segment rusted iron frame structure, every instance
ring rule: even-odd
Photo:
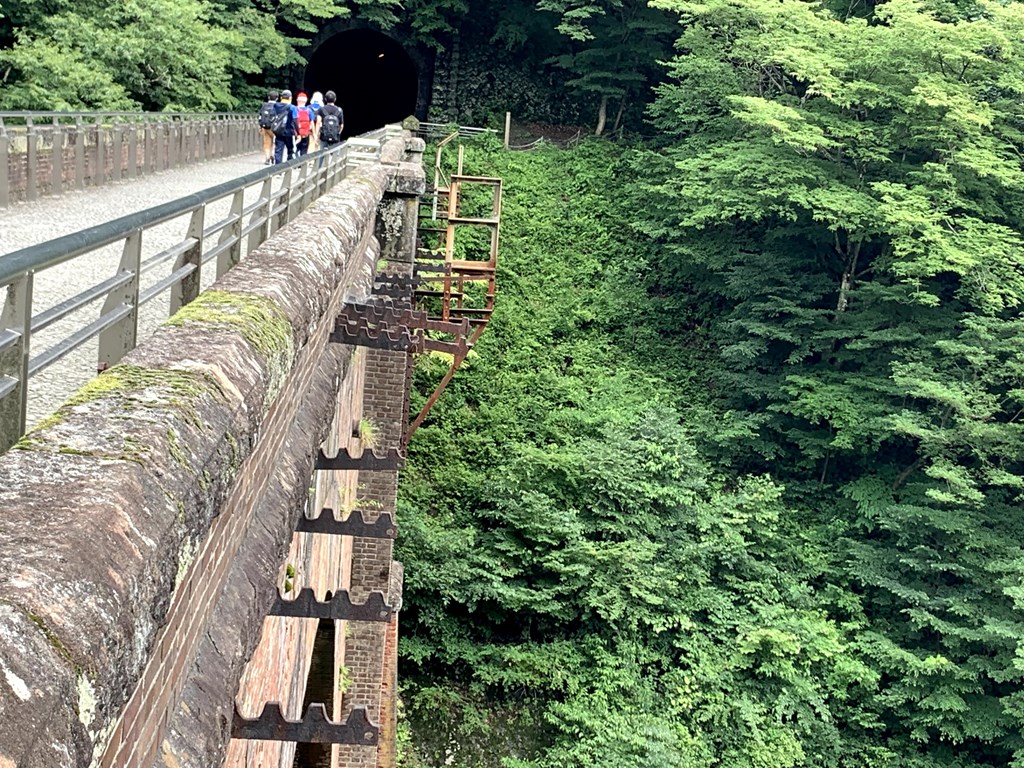
[[[408,428],[405,437],[406,443],[427,417],[485,329],[493,312],[497,286],[496,279],[502,196],[501,178],[464,175],[464,146],[459,146],[457,172],[446,179],[442,166],[442,151],[445,146],[459,136],[457,131],[440,141],[435,154],[434,177],[434,195],[430,222],[443,221],[443,227],[428,227],[423,230],[440,235],[442,256],[430,249],[421,247],[417,255],[416,274],[428,285],[440,283],[440,289],[415,287],[414,299],[441,298],[440,318],[430,318],[431,322],[450,324],[444,331],[455,334],[456,342],[440,342],[431,348],[452,354],[452,360],[447,371]],[[463,227],[486,227],[489,231],[489,248],[485,259],[456,259],[456,234]],[[491,204],[487,216],[463,216],[461,210],[463,187],[484,187],[491,192]],[[467,287],[473,284],[484,284],[484,306],[472,307],[466,305]],[[447,204],[445,213],[439,217],[439,202],[443,198]],[[465,330],[454,331],[454,324],[460,324]]]

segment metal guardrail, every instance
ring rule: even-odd
[[[0,256],[0,287],[6,287],[6,299],[0,314],[0,451],[7,449],[25,433],[30,382],[33,377],[90,340],[98,337],[97,370],[104,370],[137,345],[140,309],[155,298],[170,292],[169,314],[196,298],[201,288],[202,269],[214,259],[218,278],[251,251],[346,176],[352,166],[378,159],[384,141],[402,129],[390,126],[282,165],[273,166],[167,203],[43,243]],[[41,310],[33,304],[33,288],[37,275],[116,243],[123,243],[120,262],[111,264],[109,276],[88,286],[75,285],[77,293]],[[188,217],[184,238],[154,254],[144,254],[145,233],[160,224]],[[76,322],[72,330],[42,351],[33,350],[33,334],[70,317]],[[205,219],[210,205],[231,200],[228,215],[210,224]],[[170,265],[168,272],[144,288],[141,277],[159,267]],[[74,318],[102,299],[98,318]],[[246,204],[246,191],[258,189],[258,198]]]
[[[429,141],[449,136],[454,132],[461,138],[469,138],[489,133],[497,135],[499,132],[495,129],[464,126],[457,126],[447,123],[440,123],[420,122],[415,132],[417,136]]]
[[[257,150],[262,137],[253,114],[225,113],[53,112],[0,111],[0,209],[17,200],[34,200],[43,195],[58,195],[69,189],[83,189],[185,165]]]

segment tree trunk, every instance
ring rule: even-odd
[[[840,284],[836,308],[836,318],[847,309],[849,302],[849,294],[853,287],[857,272],[857,268],[859,256],[863,241],[859,240],[851,246],[848,238],[847,243],[847,251],[850,252],[847,268],[842,276]],[[838,249],[838,232],[836,235],[837,249]]]
[[[615,134],[620,130],[622,118],[624,113],[625,101],[625,97],[623,97],[619,105],[613,125],[612,133]]]
[[[606,124],[607,114],[608,97],[606,94],[602,96],[599,109],[598,120],[597,126],[595,132],[595,136],[602,136]]]

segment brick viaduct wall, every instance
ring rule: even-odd
[[[376,588],[394,605],[400,601],[401,567],[391,562],[390,541],[294,534],[298,518],[306,508],[393,510],[398,472],[312,472],[316,449],[356,448],[361,419],[379,425],[379,449],[397,445],[407,406],[407,355],[331,344],[327,339],[342,303],[367,296],[380,257],[388,260],[388,271],[408,270],[415,236],[415,199],[423,190],[422,142],[391,132],[379,163],[362,166],[114,367],[92,382],[0,460],[0,768],[291,766],[293,745],[229,740],[235,697],[243,714],[256,715],[265,701],[281,700],[289,717],[299,717],[317,620],[264,618],[279,588],[311,586],[319,592],[349,588],[356,603]],[[396,624],[353,623],[336,629],[334,716],[361,702],[382,726],[381,747],[346,753],[336,747],[331,763],[345,767],[386,765],[393,748],[393,705],[381,694],[394,692]],[[341,694],[342,664],[352,684]]]

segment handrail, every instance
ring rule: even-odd
[[[258,150],[261,136],[255,115],[230,112],[193,113],[173,112],[106,112],[0,111],[0,209],[17,200],[34,200],[43,195],[59,195],[69,188],[82,189],[184,165]]]
[[[31,378],[84,344],[97,339],[96,366],[100,371],[113,364],[136,345],[140,326],[140,308],[159,295],[170,293],[170,314],[199,295],[204,264],[215,262],[218,277],[346,176],[352,165],[378,159],[385,140],[401,128],[389,126],[293,161],[260,170],[176,200],[0,256],[0,288],[6,287],[6,298],[0,316],[0,451],[7,449],[25,432]],[[37,310],[33,296],[38,275],[117,243],[124,243],[121,256],[112,255],[109,270],[85,286],[78,274],[59,279],[64,293]],[[187,222],[185,235],[170,245],[149,243],[146,232],[179,218]],[[229,213],[211,213],[206,225],[208,207],[230,202]],[[98,316],[79,319],[78,314],[102,301]],[[64,335],[38,343],[33,334],[49,326],[43,338]],[[258,191],[258,200],[247,202],[246,191]],[[149,316],[155,307],[144,316],[147,323],[159,318]],[[153,249],[144,258],[143,242]],[[62,382],[72,374],[62,370]],[[60,392],[60,400],[72,393]]]
[[[452,129],[452,124],[444,123],[418,122],[417,133],[424,138],[432,138],[447,135]],[[468,126],[457,126],[456,131],[457,135],[466,138],[477,136],[488,133],[494,134],[498,134],[497,129]]]
[[[43,111],[21,110],[0,110],[0,119],[30,119],[44,118],[48,120],[57,119],[79,119],[83,118],[98,119],[105,117],[127,117],[144,120],[177,119],[214,119],[237,118],[252,119],[253,115],[249,113],[231,112],[168,112],[162,111],[156,112],[134,111]]]
[[[313,156],[309,155],[283,164],[271,166],[196,193],[57,238],[0,255],[0,287],[7,284],[31,271],[38,271],[67,261],[80,255],[123,239],[131,231],[160,224],[189,212],[199,206],[218,199],[253,184],[278,175],[292,168],[299,167],[311,162]],[[344,143],[323,152],[318,156],[327,156],[342,151]]]
[[[442,166],[442,152],[444,147],[461,135],[461,129],[457,129],[439,142],[436,147],[434,169],[433,195],[432,206],[432,220],[436,220],[438,215],[440,182],[443,180],[447,186],[451,183],[445,176]],[[480,129],[481,133],[485,129]]]

